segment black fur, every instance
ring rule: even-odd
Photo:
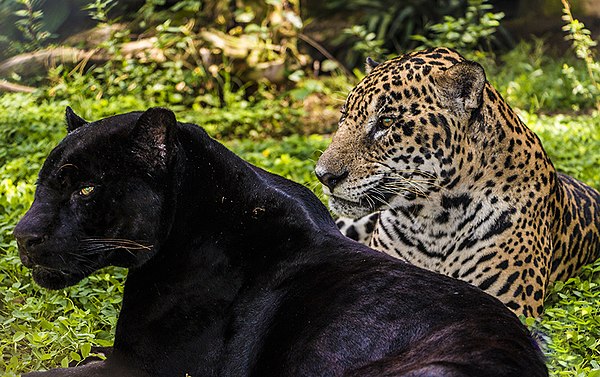
[[[36,376],[248,376],[548,376],[542,355],[524,326],[500,302],[468,284],[411,266],[342,237],[323,204],[306,188],[244,162],[194,125],[177,123],[171,111],[152,108],[146,112],[125,114],[78,126],[51,153],[41,171],[34,204],[15,229],[23,262],[34,269],[34,277],[39,284],[54,289],[74,283],[100,267],[112,264],[130,267],[112,353],[105,362],[32,374]],[[119,239],[106,248],[89,246],[90,239]]]

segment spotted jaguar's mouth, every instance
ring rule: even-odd
[[[401,197],[406,200],[414,200],[419,195],[414,191],[403,189],[396,189],[390,188],[390,180],[386,177],[377,184],[365,191],[363,195],[356,200],[351,200],[334,195],[329,196],[330,207],[334,213],[340,216],[356,218],[364,216],[370,213],[382,210],[391,207],[391,202],[397,197]]]
[[[378,205],[377,201],[366,195],[361,197],[356,201],[349,200],[332,194],[329,198],[329,205],[331,210],[336,214],[340,216],[355,218],[364,216],[365,215],[378,210],[382,204]]]

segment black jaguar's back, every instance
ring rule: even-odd
[[[500,302],[465,283],[408,265],[347,239],[338,232],[326,209],[308,189],[255,167],[238,158],[195,126],[177,123],[171,111],[152,108],[146,112],[114,117],[90,125],[69,112],[70,134],[50,156],[42,170],[34,205],[15,230],[24,263],[33,268],[37,283],[53,288],[72,284],[97,268],[111,264],[130,267],[112,355],[105,362],[45,373],[50,376],[184,376],[356,376],[547,376],[543,358],[523,325]],[[88,247],[88,241],[106,239],[104,246]]]

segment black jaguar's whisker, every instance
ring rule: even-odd
[[[109,245],[115,247],[127,247],[131,249],[140,250],[144,249],[145,250],[150,250],[154,247],[151,245],[144,245],[138,242],[130,240],[124,239],[95,238],[85,238],[80,240],[82,243],[102,245]]]
[[[128,239],[114,238],[83,238],[82,241],[89,241],[108,242],[123,242],[136,244],[140,244],[139,242]]]
[[[122,244],[110,244],[100,244],[89,246],[81,247],[80,250],[87,253],[96,252],[102,252],[123,249],[132,254],[133,254],[133,250],[144,250],[146,251],[151,250],[151,247],[138,247],[130,246]]]
[[[113,249],[116,247],[113,245],[108,245],[98,244],[100,245],[95,245],[80,247],[80,250],[85,251],[98,251],[106,249],[106,250]]]
[[[135,253],[130,250],[129,248],[123,247],[123,249],[133,256],[135,256]]]
[[[85,274],[90,273],[88,272],[93,271],[96,269],[94,264],[91,260],[80,254],[69,252],[68,255],[75,260],[79,262],[79,266],[76,265],[79,271]]]

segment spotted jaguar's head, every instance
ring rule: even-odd
[[[367,59],[367,75],[350,93],[343,107],[338,129],[331,144],[319,159],[315,171],[330,199],[330,207],[337,214],[356,218],[390,205],[408,205],[427,198],[433,193],[455,185],[466,161],[473,158],[469,150],[469,127],[481,107],[486,80],[484,70],[479,64],[468,61],[454,51],[439,48],[405,55],[379,64]]]

